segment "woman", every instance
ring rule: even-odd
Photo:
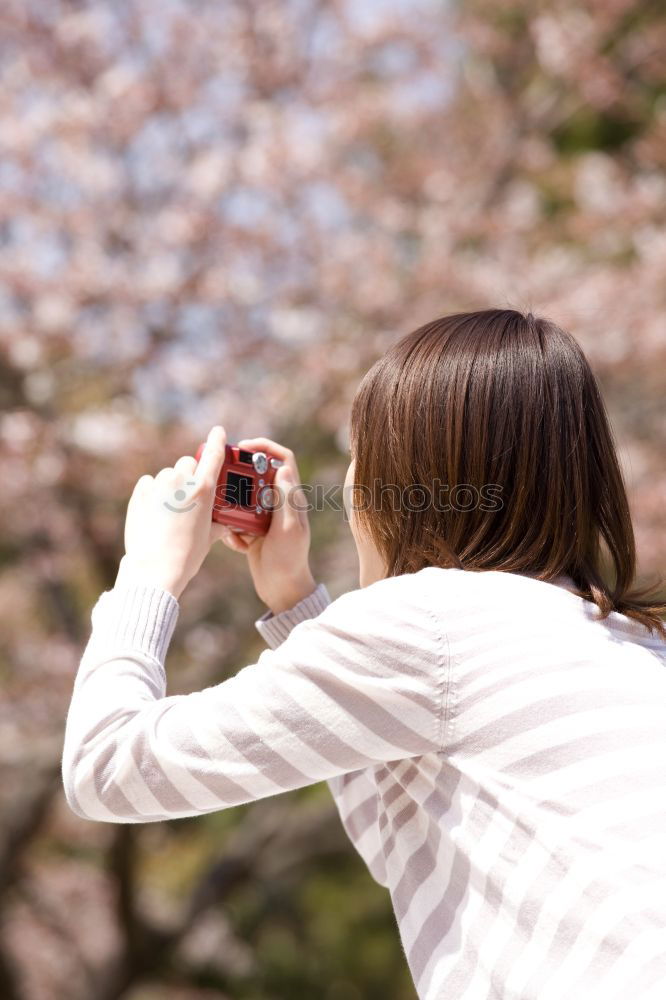
[[[62,765],[67,801],[76,814],[91,820],[137,823],[210,812],[327,780],[344,826],[374,878],[390,891],[403,948],[419,997],[433,1000],[662,997],[666,978],[666,636],[663,602],[633,588],[636,554],[626,494],[603,403],[589,365],[576,341],[550,321],[510,310],[488,310],[441,317],[402,338],[365,376],[354,400],[351,423],[352,461],[344,484],[360,565],[360,588],[333,601],[309,573],[309,529],[293,454],[262,438],[239,442],[246,448],[273,448],[286,462],[275,480],[291,501],[276,510],[266,538],[234,537],[209,519],[226,436],[214,427],[198,467],[190,456],[138,482],[128,505],[125,552],[114,588],[102,594],[92,612],[92,632],[78,671],[68,716]],[[256,625],[271,648],[230,679],[197,693],[167,696],[164,661],[178,613],[178,598],[217,538],[246,555],[257,592],[269,609]],[[192,487],[184,513],[164,513],[160,498],[183,482]]]

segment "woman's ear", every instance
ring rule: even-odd
[[[348,521],[351,521],[351,507],[353,498],[352,495],[352,490],[354,479],[354,470],[355,462],[351,460],[347,469],[343,485],[343,504],[345,515]]]

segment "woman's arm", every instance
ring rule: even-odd
[[[439,749],[448,667],[446,645],[433,629],[425,586],[419,574],[391,578],[339,597],[316,616],[297,624],[277,648],[264,650],[257,661],[223,682],[188,695],[167,695],[164,662],[178,614],[178,603],[171,593],[142,580],[128,566],[112,590],[102,594],[92,612],[92,632],[78,671],[67,718],[61,771],[68,803],[75,813],[90,820],[130,823],[155,821],[215,811],[294,789],[380,762],[401,759]],[[305,600],[328,600],[322,592]]]

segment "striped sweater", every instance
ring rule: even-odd
[[[401,943],[419,997],[425,1000],[655,1000],[666,995],[666,643],[620,613],[596,622],[596,606],[572,594],[567,576],[548,584],[525,575],[435,568],[390,578],[330,601],[323,584],[292,610],[256,622],[270,648],[228,680],[188,695],[167,695],[164,662],[178,615],[177,600],[122,566],[114,588],[102,594],[92,612],[92,630],[75,679],[64,739],[62,775],[68,805],[86,820],[140,823],[212,812],[326,780],[346,831],[376,881],[390,892]]]

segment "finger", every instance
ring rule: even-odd
[[[249,546],[238,533],[232,531],[228,526],[219,524],[214,524],[211,529],[211,534],[213,541],[221,541],[229,548],[237,552],[245,553]]]
[[[223,427],[216,424],[209,433],[196,469],[195,478],[203,489],[213,491],[216,487],[222,465],[225,457],[226,433]]]
[[[154,482],[162,485],[166,482],[170,482],[173,477],[174,471],[173,467],[165,467],[158,472],[154,478]]]
[[[147,474],[140,477],[136,483],[128,503],[128,511],[144,496],[145,496],[152,487],[154,483],[154,480],[152,476]]]
[[[246,551],[258,542],[260,536],[245,532],[240,532],[236,530],[229,528],[229,536],[231,540],[239,544],[241,551]]]
[[[176,486],[176,479],[173,467],[165,467],[158,472],[153,481],[154,501],[158,506],[161,512],[164,508],[165,504],[171,504]]]
[[[246,542],[249,548],[253,545],[258,541],[261,536],[254,535],[249,533],[233,533],[239,538]]]
[[[148,497],[154,488],[154,478],[147,474],[140,477],[136,483],[129,499],[126,512],[124,534],[124,541],[125,549],[127,552],[130,539],[130,534],[129,527],[133,519],[136,509],[144,503],[148,502]]]
[[[134,488],[133,493],[141,493],[147,489],[154,481],[153,475],[145,474],[139,478],[136,483]]]
[[[296,480],[290,467],[286,465],[277,471],[274,483],[280,491],[281,499],[272,516],[276,519],[281,530],[288,531],[307,525],[307,504],[304,492],[300,487],[300,483]]]
[[[186,478],[192,477],[197,467],[197,463],[195,458],[191,456],[183,456],[177,460],[173,467],[175,472]]]
[[[264,450],[273,455],[291,468],[296,478],[300,483],[300,479],[296,459],[293,451],[265,437],[256,437],[258,438],[246,439],[237,442],[238,446],[250,450]]]

